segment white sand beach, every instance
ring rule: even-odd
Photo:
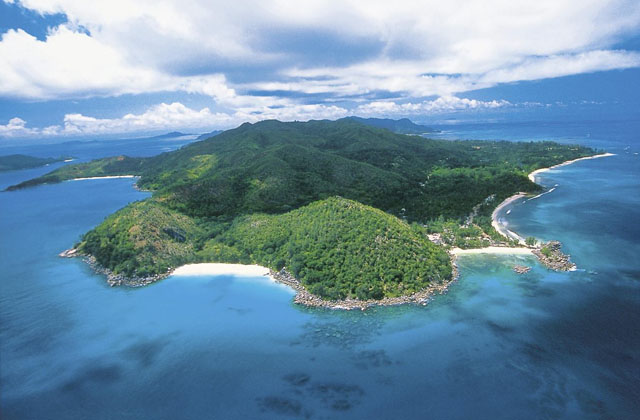
[[[570,160],[547,168],[538,169],[528,174],[528,178],[533,182],[536,182],[536,175],[550,170],[571,164],[580,161],[612,156],[615,156],[615,154],[609,153],[604,153],[602,154]]]
[[[108,179],[129,178],[135,178],[138,176],[132,175],[119,175],[115,176],[108,176],[92,177],[88,177],[76,178],[70,180],[72,181],[93,180],[98,179]]]
[[[219,276],[224,275],[242,277],[259,277],[263,276],[271,278],[269,269],[258,265],[231,264],[221,263],[200,263],[196,264],[189,264],[181,266],[175,269],[172,274],[174,276]]]
[[[449,252],[456,256],[462,255],[477,254],[493,254],[516,255],[533,255],[531,248],[511,247],[501,247],[491,246],[483,248],[468,249],[452,248]]]
[[[506,226],[501,223],[498,215],[501,210],[506,206],[517,200],[526,196],[526,193],[519,193],[506,199],[497,206],[492,213],[492,225],[496,231],[500,233],[503,236],[509,239],[515,240],[523,244],[524,244],[524,239],[516,233],[506,228]]]
[[[525,241],[523,237],[508,229],[501,221],[499,217],[499,213],[504,207],[521,198],[527,195],[523,193],[518,193],[506,199],[496,207],[492,214],[492,225],[496,231],[506,238],[515,240],[524,245]],[[580,161],[612,156],[616,154],[608,153],[604,153],[602,154],[570,160],[547,168],[538,169],[528,174],[528,178],[533,182],[536,182],[536,175],[541,173],[547,171],[574,163]],[[533,198],[537,198],[555,189],[555,187],[550,190]]]
[[[270,270],[265,267],[257,265],[231,264],[225,263],[199,263],[195,264],[188,264],[178,267],[171,273],[170,277],[193,277],[230,276],[236,278],[237,282],[246,280],[251,281],[257,280],[286,290],[294,295],[298,293],[295,288],[290,285],[277,280],[270,274]]]

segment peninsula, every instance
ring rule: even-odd
[[[348,118],[336,121],[282,122],[271,120],[242,126],[151,158],[112,157],[63,167],[41,177],[7,188],[11,190],[42,184],[89,177],[138,176],[137,186],[153,192],[152,198],[127,205],[85,235],[66,256],[85,255],[107,276],[110,284],[135,286],[157,281],[185,264],[198,263],[255,264],[269,269],[274,279],[289,285],[298,292],[297,302],[318,306],[350,308],[424,301],[434,292],[442,292],[455,277],[455,264],[448,250],[486,247],[490,245],[517,245],[516,241],[504,239],[492,225],[492,212],[500,202],[517,193],[539,193],[542,188],[527,177],[532,171],[596,154],[591,148],[547,142],[446,141],[399,134]]]
[[[69,157],[49,158],[42,158],[20,154],[8,155],[0,156],[0,172],[14,170],[34,168],[54,163],[73,160]]]

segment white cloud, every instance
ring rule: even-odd
[[[0,125],[0,137],[22,137],[31,135],[36,134],[37,130],[30,128],[26,128],[26,122],[20,118],[15,117],[9,120],[8,124],[4,125]]]
[[[274,108],[265,108],[258,112],[239,111],[232,113],[211,112],[207,107],[197,110],[190,108],[179,102],[169,104],[163,103],[152,106],[140,114],[127,114],[117,118],[98,118],[77,113],[66,114],[62,123],[43,128],[28,128],[25,121],[17,117],[11,119],[7,125],[0,125],[0,137],[9,138],[16,138],[40,136],[48,137],[92,135],[106,135],[126,133],[145,133],[157,131],[182,129],[198,132],[216,128],[230,128],[247,121],[254,122],[266,119],[279,119],[284,121],[303,120],[318,118],[335,119],[348,115],[348,111],[341,107],[330,105],[303,105],[295,104]]]
[[[359,106],[356,110],[356,114],[367,116],[385,116],[390,117],[402,115],[421,115],[470,109],[492,109],[513,106],[509,101],[501,100],[486,101],[448,96],[431,100],[414,103],[410,102],[406,103],[397,103],[393,101],[373,101]]]
[[[0,54],[4,59],[0,68],[1,94],[31,98],[47,98],[69,95],[81,96],[180,90],[209,94],[216,98],[233,90],[223,75],[229,66],[250,66],[261,63],[275,70],[260,81],[265,86],[283,86],[292,90],[312,93],[335,89],[334,94],[362,94],[376,89],[407,93],[413,96],[458,93],[475,86],[593,71],[640,66],[639,55],[605,49],[640,26],[640,3],[627,0],[598,1],[550,0],[488,0],[473,2],[462,0],[401,1],[373,0],[367,2],[314,0],[301,3],[291,0],[225,2],[198,0],[188,2],[144,0],[133,2],[126,0],[21,0],[19,4],[41,13],[65,12],[71,23],[53,30],[45,41],[39,41],[20,30],[7,32],[0,43]],[[287,46],[296,32],[277,35],[277,30],[310,31],[319,34],[318,43],[331,37],[345,41],[356,39],[379,43],[379,51],[355,64],[312,66],[334,53],[311,43],[303,51],[309,56],[300,63],[292,62]],[[175,66],[204,66],[206,77],[184,77],[174,74]],[[311,73],[334,82],[326,83],[305,79]],[[285,80],[277,74],[300,76],[296,81]],[[81,26],[89,30],[90,35],[73,29]],[[424,78],[422,74],[438,74],[442,76]],[[274,42],[265,46],[264,37]],[[359,46],[351,47],[356,54]]]
[[[265,1],[157,0],[15,0],[18,4],[42,14],[65,13],[70,22],[52,29],[42,41],[20,29],[6,31],[0,41],[0,97],[27,100],[67,99],[158,92],[182,92],[209,95],[214,101],[211,108],[225,112],[195,117],[205,119],[226,114],[233,121],[240,117],[250,120],[265,118],[333,118],[349,112],[331,103],[341,100],[360,102],[360,109],[375,111],[391,105],[393,112],[435,112],[443,106],[474,106],[448,98],[445,102],[423,101],[429,97],[455,98],[456,94],[497,84],[640,66],[640,52],[613,49],[618,41],[637,35],[640,29],[640,3],[632,0],[482,0],[367,1],[353,0]],[[79,119],[69,121],[69,130],[99,130],[103,127],[114,127],[115,121]],[[134,129],[151,123],[139,115],[119,127]],[[316,104],[302,104],[291,98],[312,94]],[[253,90],[260,90],[268,96],[246,94]]]
[[[50,127],[50,134],[63,135],[85,135],[108,134],[135,132],[145,132],[161,130],[168,130],[177,128],[184,129],[196,129],[215,126],[228,126],[234,122],[230,115],[222,113],[213,113],[206,107],[198,111],[187,107],[180,103],[176,102],[170,104],[162,103],[151,107],[142,114],[127,114],[119,118],[103,119],[77,114],[65,114],[63,125],[54,130]]]

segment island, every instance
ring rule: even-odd
[[[0,156],[0,172],[15,170],[34,168],[54,163],[74,160],[70,157],[48,158],[42,158],[30,156],[22,154],[14,154],[8,155]]]
[[[384,128],[399,134],[409,134],[420,135],[430,133],[440,132],[439,131],[427,126],[416,124],[407,118],[398,119],[398,120],[383,118],[364,118],[353,116],[345,118],[373,127],[380,128]]]
[[[504,201],[517,194],[540,194],[543,189],[527,176],[533,171],[601,153],[587,147],[549,142],[463,141],[437,140],[399,134],[349,118],[335,121],[283,122],[272,120],[242,126],[151,158],[113,157],[62,167],[48,174],[8,188],[12,190],[82,177],[137,176],[137,187],[154,192],[151,198],[132,203],[107,218],[62,256],[83,256],[114,285],[141,286],[160,280],[184,264],[201,263],[255,264],[269,269],[273,278],[297,290],[296,302],[308,305],[338,308],[365,308],[371,305],[426,301],[432,293],[443,292],[456,277],[455,256],[462,250],[495,247],[515,247],[531,254],[533,250],[495,230],[491,213]],[[560,249],[555,244],[540,253],[545,256]]]

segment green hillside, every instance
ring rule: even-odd
[[[200,253],[203,260],[220,261],[228,260],[229,250],[236,249],[242,260],[267,266],[277,270],[285,266],[312,293],[332,299],[355,297],[362,299],[379,299],[385,296],[398,296],[414,293],[426,287],[429,282],[441,282],[451,278],[451,268],[448,255],[442,248],[435,245],[426,238],[426,231],[418,225],[411,225],[377,209],[347,199],[332,197],[281,215],[251,215],[238,218],[227,231],[218,237],[207,242]]]
[[[548,166],[570,159],[593,154],[591,149],[548,142],[522,143],[478,141],[440,141],[396,134],[387,130],[370,127],[349,119],[337,121],[319,121],[286,123],[271,121],[243,125],[203,141],[193,143],[176,151],[145,159],[123,157],[98,160],[87,164],[69,166],[42,177],[10,188],[20,188],[38,183],[53,182],[83,176],[135,174],[142,175],[138,185],[166,198],[166,204],[176,210],[198,217],[223,216],[228,217],[255,212],[282,213],[330,196],[338,195],[420,222],[443,216],[447,218],[462,218],[478,203],[492,193],[503,199],[516,191],[536,191],[538,187],[527,179],[526,174],[536,168]]]
[[[80,252],[94,256],[97,262],[117,274],[128,276],[147,276],[164,273],[170,268],[195,260],[195,252],[194,241],[202,235],[201,230],[192,218],[170,210],[153,199],[132,203],[108,217],[97,227],[85,234],[81,242],[76,246]]]

